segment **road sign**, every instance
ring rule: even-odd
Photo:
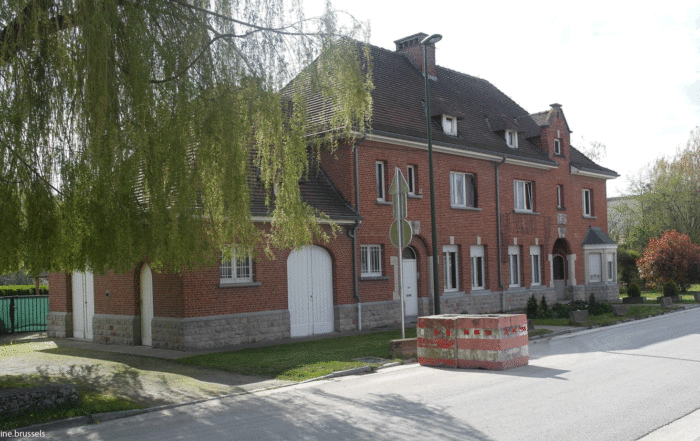
[[[388,192],[393,195],[392,201],[393,209],[393,215],[394,219],[404,219],[407,215],[407,195],[409,188],[407,183],[400,169],[397,166],[394,178]]]
[[[404,219],[399,220],[401,221],[394,221],[390,228],[390,239],[392,244],[398,248],[401,249],[405,248],[411,242],[413,234],[412,228],[410,222]],[[402,235],[400,238],[399,231],[399,226],[398,222],[402,222]]]

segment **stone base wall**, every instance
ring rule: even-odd
[[[290,337],[290,319],[288,310],[262,312],[179,319],[169,318],[154,318],[152,338],[153,347],[181,350],[191,350],[206,349],[285,339]]]
[[[393,326],[398,326],[401,324],[400,301],[368,302],[362,304],[362,325],[363,329],[369,329]]]
[[[0,415],[10,415],[19,413],[26,410],[37,411],[54,408],[66,404],[77,405],[80,399],[76,387],[68,385],[57,385],[53,386],[44,386],[31,388],[11,389],[0,391]]]
[[[49,312],[47,316],[47,336],[50,338],[64,338],[73,337],[73,321],[71,312]]]
[[[614,284],[592,285],[585,285],[585,300],[587,301],[591,294],[595,294],[596,301],[601,302],[611,303],[615,303],[619,302],[619,287],[616,283]]]
[[[141,345],[141,317],[137,315],[119,315],[95,314],[93,318],[93,341],[97,343],[106,344],[133,345]]]
[[[154,317],[152,321],[152,347],[154,348],[178,350],[184,350],[184,324],[183,319],[164,317]]]
[[[526,307],[527,300],[534,294],[539,302],[544,295],[549,305],[556,303],[556,294],[553,288],[545,287],[538,287],[540,288],[528,289],[523,288],[517,289],[512,289],[505,291],[505,311],[502,311],[502,293],[488,291],[474,292],[467,294],[462,292],[458,293],[446,293],[440,298],[441,313],[446,314],[478,314],[504,312],[522,310]],[[429,306],[432,311],[432,298]]]
[[[335,324],[334,328],[336,332],[340,332],[354,330],[358,329],[358,304],[348,304],[346,305],[334,305],[334,320]],[[362,304],[364,314],[364,304]]]

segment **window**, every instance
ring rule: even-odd
[[[408,194],[415,195],[416,193],[415,165],[408,165],[407,168],[407,173],[406,178],[408,185],[409,191],[408,189]]]
[[[469,207],[474,208],[476,205],[476,195],[474,177],[473,175],[459,172],[450,172],[451,201],[451,205],[455,207]]]
[[[602,281],[601,272],[601,253],[590,253],[588,256],[588,274],[590,283],[599,283]]]
[[[455,118],[451,116],[447,115],[443,115],[443,117],[442,121],[444,133],[451,135],[456,135],[457,133],[457,122]]]
[[[615,254],[608,254],[606,255],[607,265],[607,279],[610,283],[616,280],[615,259]]]
[[[485,257],[484,246],[476,245],[471,247],[471,269],[472,289],[484,289],[485,285],[485,278],[484,259]]]
[[[235,252],[234,252],[231,259],[224,260],[222,252],[222,256],[220,270],[220,283],[253,283],[253,270],[252,259],[250,255],[242,256]]]
[[[522,181],[514,181],[515,203],[515,210],[522,211],[533,212],[532,186],[532,182]]]
[[[557,155],[561,155],[561,144],[560,139],[554,139],[554,154]]]
[[[561,185],[557,185],[557,208],[561,209],[564,208],[564,199],[563,186]]]
[[[532,266],[531,271],[531,285],[541,285],[541,247],[536,245],[530,247],[531,263]]]
[[[512,148],[518,148],[518,141],[517,132],[513,130],[506,130],[505,134],[506,140],[507,145]]]
[[[519,246],[508,246],[509,262],[509,287],[516,287],[520,286],[520,250]]]
[[[583,216],[588,217],[592,217],[592,203],[591,190],[589,189],[583,189],[582,192],[583,214]]]
[[[377,277],[382,275],[381,249],[381,245],[361,245],[361,277]]]
[[[376,161],[376,173],[377,195],[377,201],[385,201],[385,164],[381,161]]]
[[[443,247],[444,271],[444,292],[453,291],[457,291],[459,287],[458,278],[458,265],[457,246],[452,245]]]

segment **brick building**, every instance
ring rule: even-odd
[[[126,275],[50,274],[49,335],[86,338],[103,343],[140,344],[179,349],[215,347],[361,328],[366,329],[400,323],[397,249],[390,244],[388,230],[393,220],[389,185],[397,166],[409,181],[408,217],[414,227],[414,237],[403,253],[403,274],[407,317],[428,314],[432,308],[430,200],[424,100],[423,33],[397,40],[395,52],[371,46],[374,84],[372,130],[362,138],[324,155],[321,164],[301,186],[303,200],[327,214],[345,230],[331,242],[279,253],[275,260],[239,256],[215,268],[179,274],[153,274],[145,261]],[[441,256],[438,274],[443,313],[481,313],[522,309],[530,295],[545,296],[549,303],[587,298],[593,292],[599,301],[617,299],[616,244],[607,236],[606,181],[618,174],[594,163],[570,145],[570,128],[559,103],[542,112],[531,115],[487,81],[435,65],[435,47],[427,47],[435,178],[438,246]],[[266,229],[265,209],[260,189],[254,188],[253,219]]]

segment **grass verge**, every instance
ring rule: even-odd
[[[591,316],[589,320],[581,324],[573,325],[568,318],[558,319],[560,318],[538,319],[534,319],[532,323],[536,326],[574,326],[585,327],[593,325],[609,325],[632,319],[641,319],[662,314],[672,310],[681,309],[677,306],[670,309],[663,308],[655,304],[639,304],[637,305],[629,305],[628,313],[623,316],[615,316],[611,313],[607,313],[594,316]]]
[[[363,357],[390,358],[388,350],[389,341],[402,338],[400,330],[350,336],[239,350],[183,357],[174,361],[183,364],[217,369],[241,374],[275,378],[284,380],[301,381],[319,377],[334,372],[373,364],[352,359]],[[415,328],[406,328],[406,338],[416,338]]]
[[[67,405],[39,411],[26,411],[12,416],[0,415],[0,430],[9,430],[52,421],[107,412],[126,410],[139,409],[146,407],[126,399],[105,395],[95,390],[91,390],[83,387],[80,391],[80,404],[76,406]],[[27,388],[50,384],[52,379],[36,375],[5,375],[0,377],[0,390],[14,388]]]

